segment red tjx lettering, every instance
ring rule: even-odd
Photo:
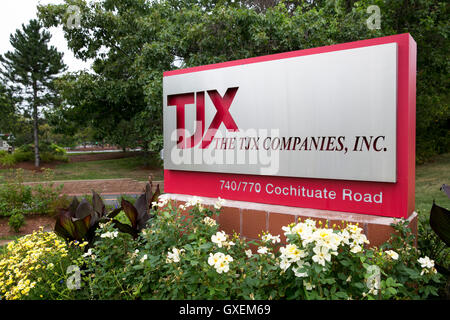
[[[216,109],[216,113],[205,135],[205,96],[204,92],[177,94],[168,96],[168,106],[176,106],[177,147],[182,149],[187,148],[191,148],[202,142],[199,148],[206,149],[210,145],[221,123],[223,123],[228,131],[234,132],[239,130],[229,111],[231,105],[239,87],[228,88],[223,97],[215,90],[208,90],[207,93]],[[185,105],[196,103],[196,126],[195,133],[189,138],[185,138]]]

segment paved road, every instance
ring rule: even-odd
[[[120,202],[121,194],[110,194],[106,195],[103,195],[101,196],[103,200],[106,205],[118,206]],[[134,194],[127,194],[127,196],[132,197],[136,199],[140,194],[136,194],[138,193]]]

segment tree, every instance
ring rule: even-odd
[[[56,103],[58,99],[54,86],[54,78],[67,69],[62,60],[63,56],[54,46],[48,46],[51,36],[49,32],[45,30],[37,20],[30,20],[28,25],[22,25],[22,30],[17,29],[15,33],[10,36],[10,42],[15,51],[9,51],[0,57],[0,61],[4,68],[1,72],[7,81],[8,86],[19,103],[17,104],[24,112],[25,116],[33,119],[33,128],[35,159],[35,166],[39,167],[40,163],[39,150],[39,138],[38,121],[40,111]]]
[[[7,133],[11,131],[12,127],[11,125],[14,121],[15,117],[14,106],[14,102],[11,93],[8,91],[6,86],[0,81],[0,133]]]
[[[409,32],[417,42],[418,48],[417,115],[417,159],[425,159],[435,154],[450,151],[450,137],[447,126],[450,121],[449,100],[449,60],[449,7],[446,1],[430,0],[399,1],[377,0],[284,0],[167,0],[157,1],[135,0],[101,0],[89,3],[85,0],[65,0],[65,4],[38,6],[40,18],[49,26],[63,25],[66,39],[77,57],[84,59],[95,58],[94,74],[72,75],[61,89],[66,99],[77,112],[94,120],[100,128],[112,130],[123,120],[141,119],[148,124],[140,127],[147,140],[162,133],[162,72],[183,67],[189,67],[251,57]],[[370,29],[366,23],[371,14],[366,11],[373,3],[381,8],[381,29]],[[79,28],[68,28],[65,24],[70,14],[67,10],[68,5],[78,5],[82,16]]]

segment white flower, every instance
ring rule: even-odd
[[[303,286],[304,285],[306,290],[311,291],[314,287],[315,289],[315,285],[312,285],[309,281],[308,283],[305,279],[303,282]]]
[[[267,242],[272,242],[273,244],[281,242],[280,235],[274,236],[272,236],[269,232],[261,237],[262,241]]]
[[[229,265],[226,261],[222,260],[221,260],[215,268],[216,270],[219,274],[223,272],[223,273],[227,273],[229,270]]]
[[[210,253],[208,260],[208,264],[212,266],[214,266],[219,263],[218,262],[222,260],[225,255],[222,253],[220,252],[218,252],[214,254]]]
[[[358,227],[357,225],[349,224],[348,224],[346,228],[350,233],[355,234],[359,234],[363,231],[362,228]]]
[[[375,265],[369,265],[367,269],[368,277],[366,280],[366,285],[369,289],[369,294],[377,295],[378,291],[379,288],[380,290],[381,273],[379,267]]]
[[[321,246],[317,246],[313,248],[313,251],[315,254],[312,258],[313,261],[323,266],[325,266],[325,262],[331,260],[331,254],[329,253],[329,249],[326,247]]]
[[[118,231],[114,231],[112,232],[106,232],[100,235],[102,236],[99,237],[104,238],[109,238],[113,239],[117,237],[118,235]]]
[[[195,196],[194,196],[188,200],[185,205],[185,208],[187,208],[191,206],[194,206],[201,205],[202,201],[199,197]]]
[[[223,258],[224,261],[228,263],[233,261],[233,258],[229,255],[225,255]]]
[[[283,226],[282,229],[284,232],[284,234],[285,236],[290,235],[295,233],[293,232],[291,227],[289,226]]]
[[[286,271],[291,265],[291,263],[284,257],[282,257],[279,263],[279,267],[284,271]]]
[[[145,255],[140,259],[141,264],[142,263],[146,260],[147,260],[148,257],[147,254],[143,254]]]
[[[341,237],[337,234],[333,232],[333,229],[329,229],[323,228],[315,231],[312,236],[318,245],[326,247],[332,250],[336,251],[341,242]]]
[[[249,250],[245,250],[245,253],[248,258],[251,258],[253,254],[252,253],[251,249],[247,249]]]
[[[351,246],[351,250],[349,250],[353,253],[358,253],[362,251],[362,247],[360,245],[354,244],[352,245]]]
[[[235,245],[235,243],[231,241],[227,241],[229,242],[224,242],[223,245],[229,249],[230,247]]]
[[[301,239],[309,239],[311,235],[313,232],[313,228],[310,224],[304,223],[298,223],[293,227],[292,228],[292,232],[300,236]]]
[[[398,260],[399,256],[398,253],[392,250],[388,250],[384,252],[390,257],[390,258],[394,260]]]
[[[159,207],[163,207],[168,203],[170,199],[169,196],[164,194],[165,195],[161,195],[158,197],[158,201],[157,206]]]
[[[87,257],[91,256],[93,252],[92,249],[88,249],[88,251],[81,256],[83,257]]]
[[[306,219],[304,223],[310,227],[313,228],[317,227],[316,226],[316,221],[311,219]]]
[[[211,240],[213,243],[217,244],[220,249],[226,242],[227,240],[227,237],[224,231],[219,231],[214,235],[212,235]]]
[[[202,221],[203,221],[203,223],[209,226],[213,226],[217,225],[216,221],[213,219],[209,217],[205,217]]]
[[[437,273],[437,271],[434,267],[434,261],[430,259],[428,259],[430,258],[426,256],[423,258],[419,258],[418,261],[423,269],[420,275],[421,275],[429,273]]]
[[[218,197],[218,201],[214,204],[215,209],[219,210],[226,202],[225,200],[220,198],[221,197]]]
[[[303,250],[299,249],[295,244],[289,244],[284,247],[280,248],[281,256],[282,259],[287,259],[288,262],[292,263],[296,262],[302,258],[306,257],[309,254]]]
[[[166,262],[171,263],[176,263],[180,261],[180,257],[181,253],[185,251],[184,249],[178,249],[174,247],[173,249],[172,247],[172,252],[169,251],[167,254]]]
[[[307,271],[303,272],[301,272],[299,271],[305,267],[303,266],[309,266],[311,265],[307,262],[303,262],[302,260],[299,260],[297,263],[297,267],[293,267],[292,270],[293,270],[296,277],[307,277],[308,275]]]
[[[257,252],[262,255],[265,254],[267,254],[268,250],[268,248],[264,246],[262,246],[258,248]]]
[[[233,261],[233,259],[230,255],[226,255],[220,252],[218,252],[214,254],[210,253],[208,260],[208,264],[211,266],[215,266],[214,267],[218,273],[225,273],[229,271],[229,263]]]
[[[430,257],[424,256],[426,257],[420,258],[419,257],[418,261],[421,265],[422,268],[427,268],[429,269],[434,267],[434,261],[429,258]]]

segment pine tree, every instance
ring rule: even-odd
[[[49,42],[51,38],[51,34],[41,26],[37,20],[30,20],[28,25],[22,24],[22,30],[17,29],[15,33],[10,36],[10,42],[15,51],[9,51],[0,57],[0,61],[5,69],[1,71],[17,102],[16,106],[23,111],[25,116],[33,119],[34,134],[35,162],[35,166],[39,167],[40,163],[39,150],[38,124],[39,114],[42,109],[52,106],[57,101],[57,97],[54,87],[54,78],[67,69],[62,59],[63,55],[53,46],[49,46]]]
[[[12,118],[14,117],[14,105],[12,97],[6,86],[3,83],[2,79],[0,79],[0,134],[9,132],[11,125],[10,123]]]

